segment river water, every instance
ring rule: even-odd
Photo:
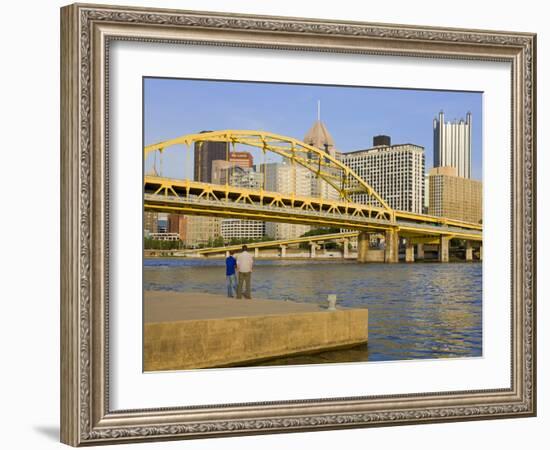
[[[358,264],[354,262],[295,260],[257,260],[252,278],[253,297],[326,304],[327,294],[336,294],[340,307],[367,307],[369,311],[369,343],[365,345],[346,350],[333,351],[312,355],[277,359],[259,364],[276,365],[366,361],[382,361],[482,356],[482,263],[468,263]],[[196,260],[168,258],[164,259],[144,259],[144,289],[226,294],[224,261],[219,259]]]

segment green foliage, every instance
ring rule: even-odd
[[[304,233],[301,237],[319,236],[319,235],[339,233],[341,229],[333,227],[329,227],[327,228],[316,228]],[[328,242],[324,245],[326,249],[337,249],[341,247],[341,245],[335,242]],[[309,242],[303,242],[299,244],[299,248],[305,249],[309,249]]]
[[[149,250],[168,250],[177,249],[181,248],[182,243],[179,240],[177,241],[157,240],[145,237],[144,240],[144,249]]]
[[[301,237],[315,236],[327,234],[332,234],[339,233],[341,229],[333,227],[329,227],[327,228],[316,228],[309,231],[303,234]]]
[[[206,246],[207,248],[210,247],[223,247],[224,245],[224,241],[222,237],[221,236],[217,236],[214,238],[209,238],[208,242]]]
[[[264,242],[273,240],[273,238],[269,236],[264,236],[260,239],[246,238],[232,238],[225,242],[222,236],[217,236],[217,237],[209,239],[207,244],[200,247],[222,247],[230,245],[241,245],[254,243],[259,242]]]

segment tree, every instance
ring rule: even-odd
[[[301,237],[315,236],[327,234],[332,234],[339,233],[341,229],[333,227],[332,227],[329,227],[325,228],[319,228],[313,229],[303,234]]]

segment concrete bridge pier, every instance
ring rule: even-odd
[[[281,254],[281,258],[285,258],[286,257],[286,253],[287,245],[283,244],[281,246],[280,244]]]
[[[440,262],[449,262],[449,238],[450,237],[441,235],[440,238],[438,257]]]
[[[310,258],[316,258],[316,250],[318,247],[318,246],[315,242],[311,242],[309,243],[310,247]]]
[[[359,263],[363,263],[367,262],[367,254],[369,250],[369,234],[363,231],[358,234],[357,249],[357,260]],[[344,245],[347,247],[347,244]]]
[[[342,253],[342,257],[345,259],[349,257],[349,240],[348,238],[344,238],[342,242],[343,248]]]
[[[483,259],[482,255],[483,251],[482,252],[483,247],[484,246],[480,245],[479,252],[479,260],[482,261]]]
[[[416,247],[416,259],[418,260],[422,260],[425,258],[424,253],[424,245],[423,243],[419,243]]]
[[[413,262],[415,261],[414,248],[414,244],[412,243],[410,239],[407,239],[406,245],[405,256],[405,261],[408,262]]]
[[[259,249],[260,248],[256,247],[254,249],[254,254],[255,258],[258,258],[259,256]]]
[[[387,263],[397,263],[399,260],[399,255],[398,251],[399,247],[398,245],[399,243],[398,234],[396,230],[386,230],[385,235],[385,250],[384,261]]]
[[[473,251],[472,242],[467,240],[466,242],[465,259],[467,261],[472,261],[473,259]]]

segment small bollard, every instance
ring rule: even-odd
[[[334,294],[329,294],[327,298],[328,304],[328,310],[336,310],[336,306],[337,296]]]

